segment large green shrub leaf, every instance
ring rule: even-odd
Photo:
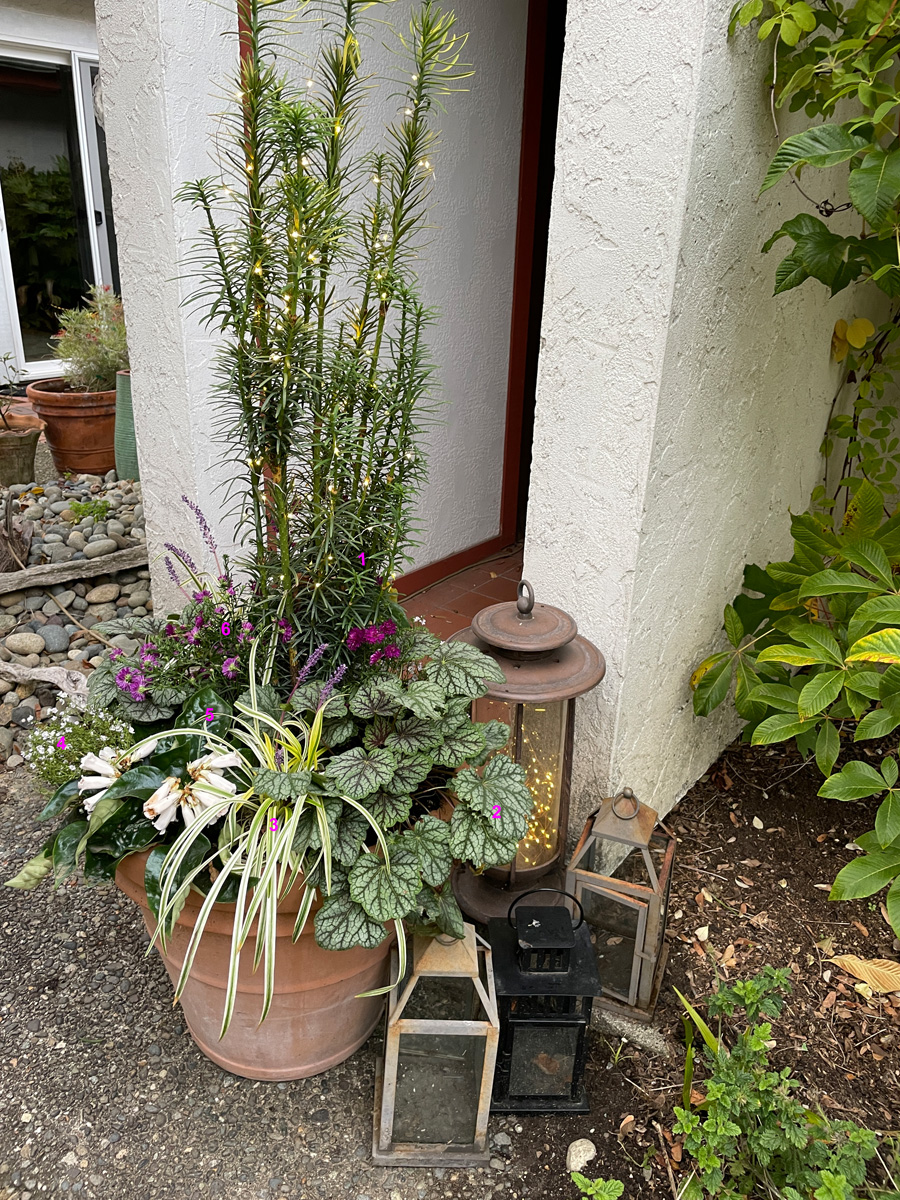
[[[854,741],[859,741],[886,736],[900,725],[900,712],[897,712],[896,706],[875,709],[864,716],[857,727],[854,736]]]
[[[52,851],[52,865],[55,885],[60,885],[75,869],[79,845],[88,832],[88,822],[83,820],[76,820],[60,829],[54,841]],[[102,802],[94,810],[95,814]]]
[[[894,586],[889,559],[882,547],[874,540],[867,538],[862,538],[843,547],[841,555],[856,566],[874,575],[885,588],[893,590]]]
[[[881,774],[869,764],[858,761],[852,761],[844,766],[841,771],[827,779],[819,789],[818,795],[828,798],[844,801],[856,800],[880,793],[886,789],[887,785]]]
[[[900,596],[892,594],[877,597],[863,602],[855,611],[848,625],[848,639],[852,644],[869,631],[874,624],[900,625]]]
[[[483,695],[487,689],[487,682],[505,682],[504,672],[493,660],[468,643],[458,642],[440,642],[425,667],[426,677],[446,692],[475,699]]]
[[[43,821],[59,815],[68,808],[75,807],[80,803],[81,795],[78,789],[78,776],[59,787],[38,815],[38,820]]]
[[[886,898],[886,906],[888,914],[888,918],[896,936],[900,938],[900,875],[888,890]]]
[[[726,698],[731,682],[731,656],[727,653],[721,652],[710,656],[697,667],[691,678],[693,690],[693,707],[696,714],[705,716],[710,714]]]
[[[850,862],[838,873],[829,896],[829,900],[845,900],[869,897],[900,875],[900,847],[864,855]]]
[[[840,753],[840,738],[833,722],[827,719],[822,725],[817,736],[815,751],[815,756],[817,765],[824,776],[829,776]]]
[[[316,941],[323,949],[337,951],[359,947],[374,949],[384,941],[386,930],[382,924],[372,919],[360,904],[352,900],[348,893],[340,893],[327,898],[314,917],[314,926]]]
[[[894,207],[900,194],[900,150],[893,150],[887,153],[878,147],[866,155],[862,165],[851,171],[848,178],[848,190],[855,207],[866,219],[875,231],[881,228]]]
[[[761,702],[782,712],[790,713],[796,717],[798,715],[799,691],[787,685],[767,683],[763,683],[756,687],[750,694],[750,698]]]
[[[417,856],[423,881],[432,887],[439,887],[447,881],[452,866],[453,856],[450,850],[450,828],[449,824],[437,818],[427,815],[419,819],[413,829],[404,833],[404,843],[410,843]]]
[[[112,783],[95,809],[93,816],[104,802],[110,802],[126,798],[134,798],[145,802],[161,786],[165,783],[167,777],[158,767],[142,763],[127,771]]]
[[[401,917],[410,910],[421,887],[420,869],[417,855],[412,849],[398,847],[392,850],[389,869],[383,860],[374,853],[364,854],[350,870],[350,897],[363,906],[370,917],[382,922]]]
[[[773,186],[791,169],[806,164],[823,169],[847,161],[870,145],[869,139],[850,132],[846,127],[835,124],[821,124],[810,129],[791,136],[784,141],[772,161],[760,190],[764,192]]]
[[[464,805],[458,805],[454,811],[450,825],[451,836],[450,847],[453,856],[476,866],[498,866],[508,863],[516,856],[519,838],[504,838],[499,830],[500,822],[483,816]]]
[[[819,664],[828,664],[831,660],[830,656],[821,651],[790,644],[782,644],[769,647],[760,652],[757,661],[761,663],[768,662],[778,662],[793,666],[799,666]]]
[[[398,681],[391,678],[383,678],[370,681],[362,685],[350,700],[350,711],[356,716],[367,721],[379,716],[393,716],[399,713],[403,706],[402,689]]]
[[[887,848],[900,838],[900,793],[891,789],[881,804],[876,814],[875,831],[881,848]]]
[[[751,739],[751,745],[764,745],[773,744],[803,734],[812,727],[812,723],[803,722],[788,713],[779,713],[762,721],[754,730]]]
[[[894,664],[900,664],[900,628],[889,628],[866,635],[852,645],[847,654],[847,662],[878,662]]]
[[[839,695],[846,679],[846,672],[839,670],[822,672],[811,678],[801,691],[798,710],[800,719],[805,720],[827,708]]]
[[[397,767],[397,760],[389,750],[384,748],[367,751],[362,747],[357,746],[334,757],[328,762],[326,776],[334,782],[338,789],[352,799],[360,800],[391,783]]]
[[[183,726],[192,726],[222,738],[226,737],[231,727],[233,711],[231,704],[211,687],[204,687],[189,697],[183,707],[179,724]],[[207,716],[212,714],[212,720],[208,721]]]

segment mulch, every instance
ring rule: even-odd
[[[838,870],[857,855],[851,840],[873,827],[878,800],[843,803],[817,797],[821,779],[813,761],[803,762],[793,748],[752,748],[735,741],[665,820],[679,840],[668,923],[670,954],[654,1023],[669,1040],[672,1056],[654,1055],[611,1034],[593,1033],[587,1081],[593,1111],[589,1117],[524,1118],[523,1146],[531,1146],[524,1195],[553,1200],[578,1194],[564,1173],[566,1146],[577,1137],[589,1137],[598,1151],[584,1171],[590,1177],[618,1178],[626,1184],[625,1197],[667,1197],[681,1184],[691,1168],[673,1131],[674,1107],[682,1103],[684,1053],[681,1009],[674,987],[697,1004],[717,985],[755,976],[766,964],[790,969],[792,990],[780,1018],[773,1023],[772,1067],[788,1067],[803,1086],[796,1093],[804,1103],[836,1119],[850,1119],[875,1130],[900,1132],[900,994],[870,995],[829,959],[850,953],[864,959],[900,959],[900,945],[888,923],[882,893],[869,900],[836,903],[828,900],[829,887]],[[702,1095],[704,1074],[699,1053],[694,1086]],[[868,746],[873,761],[890,747]],[[840,759],[861,755],[858,745]]]

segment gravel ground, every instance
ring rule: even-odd
[[[442,1196],[471,1200],[542,1195],[550,1179],[542,1174],[530,1186],[521,1161],[530,1137],[514,1119],[491,1119],[492,1167],[470,1171],[382,1168],[370,1164],[374,1068],[380,1038],[376,1036],[346,1063],[314,1079],[275,1084],[243,1080],[223,1072],[196,1049],[171,1002],[171,986],[159,956],[145,957],[147,938],[135,906],[113,889],[94,891],[74,885],[55,891],[44,885],[39,895],[0,889],[0,1200],[25,1200],[42,1195],[95,1197],[99,1200],[182,1200],[219,1196],[234,1200],[434,1200]],[[24,768],[0,776],[0,877],[7,880],[39,847],[45,832],[34,819],[43,801]],[[559,1124],[553,1184],[573,1190],[562,1170],[570,1129]]]

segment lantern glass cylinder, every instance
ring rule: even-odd
[[[502,751],[525,768],[527,784],[534,800],[532,813],[526,833],[520,842],[515,860],[515,871],[520,876],[527,872],[539,873],[558,858],[561,833],[561,812],[567,768],[567,721],[570,702],[565,700],[518,704],[493,697],[483,697],[473,704],[473,717],[477,721],[501,720],[510,727],[510,739]]]

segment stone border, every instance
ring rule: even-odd
[[[102,574],[111,574],[148,565],[147,545],[142,544],[96,558],[27,568],[14,572],[0,574],[0,595],[35,587],[90,578]]]

